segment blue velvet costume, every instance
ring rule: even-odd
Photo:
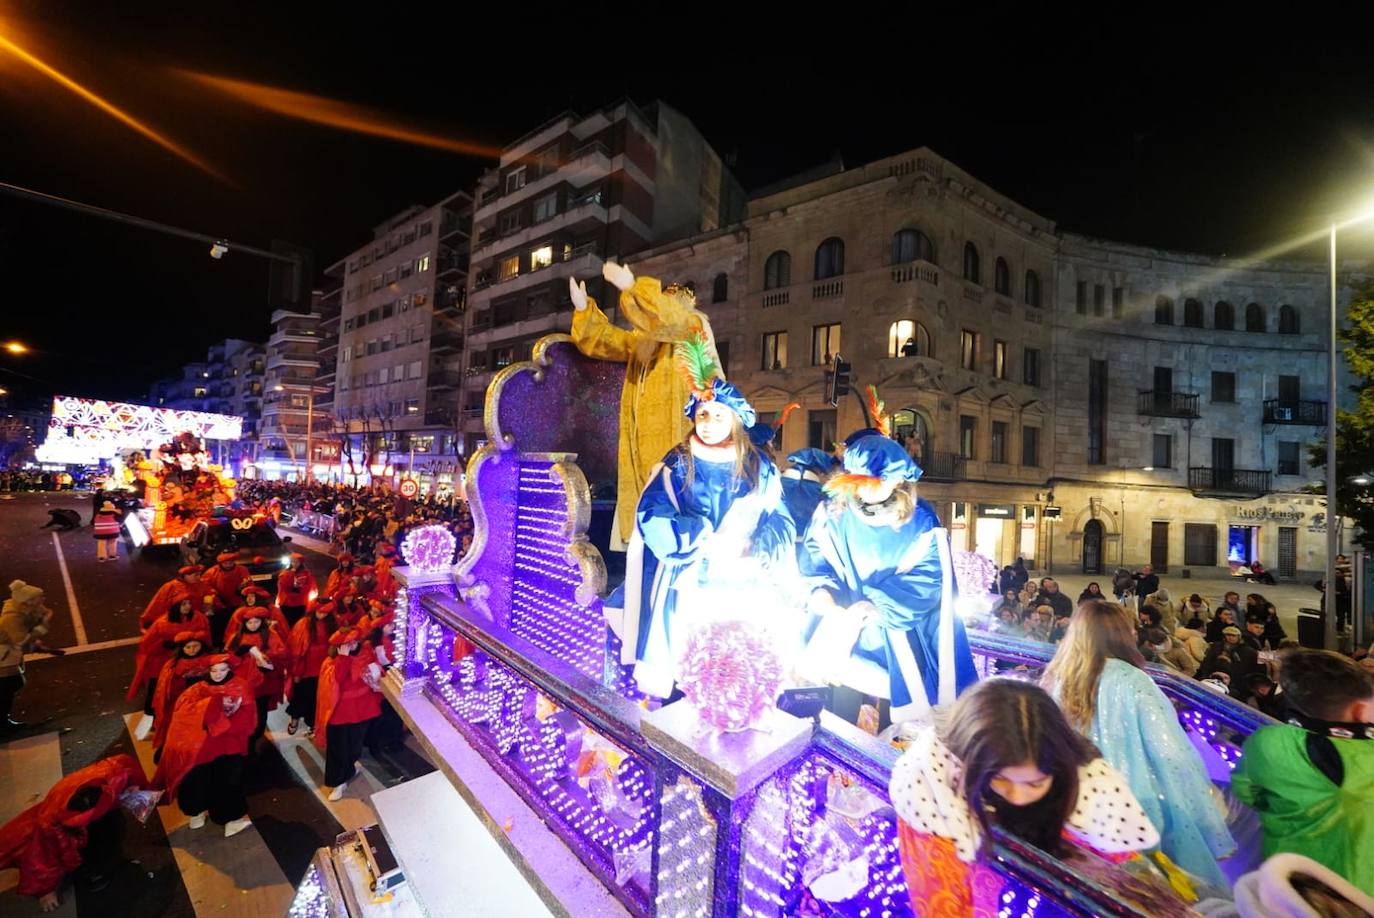
[[[628,548],[625,585],[605,603],[611,614],[620,609],[622,662],[635,664],[635,677],[644,693],[666,698],[672,691],[677,660],[685,633],[680,600],[684,593],[698,589],[711,590],[725,575],[738,575],[738,570],[719,570],[722,561],[711,558],[713,538],[723,530],[750,539],[750,557],[757,559],[751,579],[755,587],[769,576],[780,581],[796,579],[794,547],[797,530],[784,504],[778,468],[760,453],[759,482],[752,490],[734,475],[734,461],[716,462],[692,456],[693,480],[687,483],[688,460],[684,447],[670,452],[651,475],[636,508],[636,528]],[[716,399],[734,409],[749,425],[754,411],[730,384],[716,380]],[[746,619],[751,609],[740,609]]]
[[[930,705],[949,702],[978,679],[964,628],[953,607],[955,591],[947,536],[929,502],[919,499],[911,517],[899,527],[868,525],[852,507],[824,507],[816,513],[805,536],[800,565],[811,586],[828,589],[841,609],[866,600],[878,609],[878,619],[861,626],[843,671],[858,677],[856,681],[844,680],[850,687],[891,699],[893,721],[922,716]],[[846,449],[844,464],[847,471],[878,479],[914,479],[921,473],[899,445],[884,437],[865,437]],[[836,634],[827,634],[824,621],[813,642],[834,643]],[[829,655],[844,652],[842,647],[821,648]]]
[[[816,509],[824,498],[821,479],[835,466],[835,460],[827,453],[817,448],[806,448],[789,454],[787,458],[791,468],[783,473],[782,484],[784,498],[789,512],[797,527],[799,537],[803,536]]]

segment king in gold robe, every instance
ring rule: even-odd
[[[628,269],[607,263],[605,277],[620,287],[619,309],[631,326],[630,330],[614,325],[591,297],[585,297],[585,309],[580,306],[574,312],[570,334],[579,350],[588,357],[626,363],[620,408],[616,518],[611,543],[617,550],[627,545],[635,527],[635,509],[653,467],[684,439],[691,424],[680,410],[690,394],[682,376],[673,366],[673,345],[696,332],[704,333],[715,358],[715,345],[707,317],[695,308],[695,297],[689,289],[672,286],[663,289],[659,280],[648,277],[633,278]],[[574,283],[574,304],[578,302],[578,288]]]

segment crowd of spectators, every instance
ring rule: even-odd
[[[452,532],[463,553],[470,546],[472,537],[472,518],[465,500],[430,495],[408,499],[383,488],[356,488],[318,483],[252,480],[239,482],[237,497],[246,505],[266,505],[275,501],[280,504],[283,521],[308,529],[331,543],[336,551],[348,551],[359,557],[371,557],[377,546],[386,543],[398,549],[408,530],[423,525],[443,524]]]

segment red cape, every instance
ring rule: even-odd
[[[89,825],[118,805],[118,797],[127,787],[142,785],[144,778],[138,763],[127,754],[104,759],[64,777],[56,783],[41,802],[27,809],[0,828],[0,869],[17,867],[21,873],[17,891],[21,894],[35,897],[56,891],[65,875],[82,864],[81,852],[87,842]],[[79,812],[68,809],[71,795],[87,785],[97,785],[101,792],[99,802],[90,810]]]
[[[166,662],[176,656],[176,649],[163,646],[165,642],[173,641],[178,634],[184,631],[210,633],[209,621],[201,611],[194,611],[187,621],[173,623],[165,616],[156,621],[142,637],[135,659],[135,673],[126,696],[128,700],[135,700],[139,691],[143,689],[146,683],[157,678]]]
[[[257,668],[250,665],[238,668],[233,676],[220,685],[204,682],[197,683],[182,693],[175,706],[158,768],[153,778],[153,787],[166,789],[165,803],[174,802],[180,782],[191,769],[224,754],[242,754],[258,722],[253,690],[257,681]],[[232,715],[224,714],[223,699],[227,696],[241,699],[237,711]]]
[[[154,731],[153,748],[161,748],[165,742],[176,702],[191,683],[184,677],[188,674],[204,675],[208,667],[209,652],[190,658],[178,656],[167,662],[160,673],[153,701],[154,715]]]

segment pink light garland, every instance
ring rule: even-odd
[[[782,678],[782,666],[767,636],[761,631],[742,621],[724,621],[711,623],[693,632],[688,639],[680,665],[678,683],[688,700],[700,713],[702,721],[717,731],[736,732],[754,727],[774,704]]]
[[[407,533],[401,547],[402,557],[409,566],[422,573],[437,573],[445,571],[453,561],[456,548],[456,538],[443,525],[429,525],[414,529]]]

